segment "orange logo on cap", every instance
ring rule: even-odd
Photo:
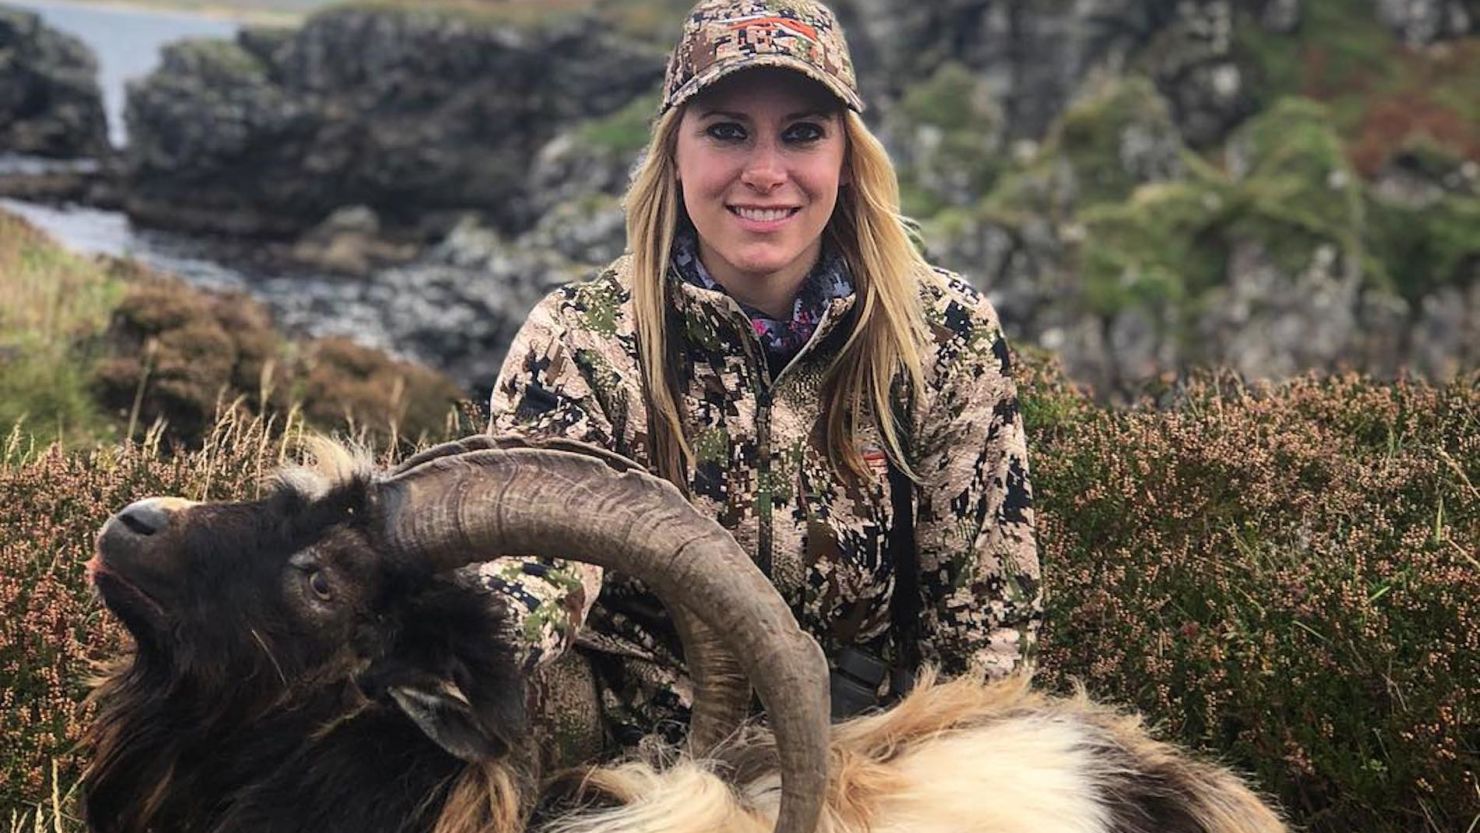
[[[729,28],[733,30],[739,30],[747,28],[755,24],[764,24],[768,23],[786,28],[813,41],[817,41],[819,37],[817,30],[813,27],[794,19],[778,16],[749,18],[731,24]]]

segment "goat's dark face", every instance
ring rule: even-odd
[[[411,778],[431,792],[465,761],[503,757],[526,737],[524,687],[516,659],[504,640],[507,611],[499,597],[456,573],[438,574],[392,556],[375,520],[377,480],[367,471],[328,478],[290,470],[263,500],[239,503],[197,503],[171,498],[140,500],[113,516],[99,533],[89,572],[102,600],[136,639],[135,655],[102,683],[100,714],[88,735],[95,762],[85,780],[89,824],[101,833],[139,833],[146,830],[279,830],[263,819],[286,819],[283,829],[299,830],[287,808],[342,806],[355,785]],[[428,809],[377,799],[364,805],[403,821]],[[349,814],[338,829],[401,829],[400,823]]]
[[[115,515],[100,532],[90,573],[101,597],[136,639],[140,663],[163,666],[170,676],[198,687],[231,686],[271,687],[336,670],[346,673],[367,649],[365,628],[374,622],[387,575],[364,530],[368,485],[356,479],[315,498],[284,484],[259,501],[229,504],[197,504],[167,497],[139,501]]]

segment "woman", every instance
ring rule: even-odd
[[[1005,345],[993,307],[959,278],[929,266],[913,247],[898,213],[898,186],[885,150],[866,128],[845,41],[831,11],[809,0],[706,0],[692,11],[668,67],[664,100],[646,156],[626,195],[629,253],[592,280],[558,289],[535,308],[514,341],[493,392],[491,431],[583,439],[631,457],[673,482],[752,554],[835,664],[835,712],[853,711],[890,686],[883,671],[930,662],[948,672],[997,677],[1029,662],[1042,610],[1023,431]],[[513,599],[530,668],[578,643],[595,660],[612,738],[625,744],[659,727],[681,733],[690,694],[673,630],[659,605],[631,580],[582,565],[503,558],[497,582]],[[837,697],[840,682],[862,697]]]

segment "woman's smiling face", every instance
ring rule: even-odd
[[[688,104],[680,124],[675,157],[685,208],[697,231],[700,257],[707,270],[733,297],[784,318],[792,298],[821,252],[821,235],[837,204],[847,146],[839,102],[820,85],[790,70],[765,68],[744,71],[718,82]]]

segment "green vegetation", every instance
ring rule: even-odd
[[[1047,221],[1076,235],[1065,243],[1066,260],[1083,290],[1077,301],[1088,311],[1107,317],[1133,306],[1151,310],[1154,319],[1172,324],[1190,319],[1207,292],[1225,284],[1231,246],[1255,243],[1282,273],[1292,278],[1309,269],[1322,248],[1360,264],[1365,285],[1416,301],[1439,286],[1461,285],[1473,278],[1469,267],[1480,255],[1480,198],[1460,192],[1441,192],[1419,207],[1380,197],[1352,163],[1327,106],[1308,98],[1284,97],[1234,131],[1224,152],[1224,168],[1216,167],[1177,144],[1168,145],[1161,153],[1177,160],[1175,177],[1164,178],[1165,162],[1139,172],[1118,157],[1127,130],[1146,137],[1170,130],[1147,82],[1115,83],[1070,110],[1034,159],[1002,175],[995,188],[973,206],[943,211],[929,222],[937,238],[950,240],[981,222],[1016,230]],[[1411,139],[1404,156],[1435,181],[1460,169],[1463,159],[1434,143]],[[1137,117],[1150,117],[1152,128],[1133,128]]]
[[[1242,768],[1285,805],[1297,827],[1319,833],[1465,830],[1480,813],[1474,774],[1480,767],[1480,633],[1472,625],[1480,610],[1480,375],[1437,386],[1413,382],[1380,384],[1357,377],[1303,378],[1276,386],[1248,387],[1222,376],[1192,381],[1158,407],[1102,410],[1037,355],[1019,358],[1023,410],[1029,427],[1041,553],[1051,592],[1039,684],[1060,689],[1081,680],[1095,697],[1140,708],[1161,732]],[[82,699],[90,661],[122,651],[120,630],[95,606],[83,575],[92,535],[109,513],[147,493],[230,500],[256,495],[264,474],[291,457],[303,421],[276,428],[228,413],[193,451],[166,455],[156,441],[79,451],[41,451],[0,463],[0,690],[15,694],[0,700],[0,815],[37,808],[50,818],[53,765],[62,796],[79,776],[74,741],[92,713]]]
[[[1331,128],[1327,108],[1307,99],[1283,99],[1242,127],[1231,140],[1231,154],[1242,158],[1237,184],[1245,208],[1229,224],[1230,235],[1260,240],[1275,262],[1292,275],[1307,267],[1313,249],[1324,242],[1335,243],[1341,251],[1357,252],[1364,225],[1361,182],[1343,155],[1341,140]]]
[[[1415,302],[1442,286],[1460,286],[1473,279],[1465,268],[1480,260],[1480,198],[1450,194],[1423,208],[1409,207],[1378,201],[1369,201],[1367,210],[1373,259],[1383,270],[1383,277],[1411,302]]]
[[[659,95],[655,92],[649,95],[640,96],[608,116],[587,122],[579,128],[579,137],[582,142],[605,150],[614,155],[629,157],[634,156],[646,147],[651,130],[651,126],[659,105]]]
[[[109,428],[88,394],[86,373],[78,368],[86,367],[98,353],[98,338],[107,326],[109,313],[123,293],[123,285],[88,260],[68,254],[22,220],[0,212],[0,296],[6,300],[0,307],[0,426],[7,428],[19,422],[44,445],[60,438],[80,445],[107,437]]]
[[[1222,282],[1227,255],[1217,230],[1225,222],[1233,203],[1232,189],[1218,182],[1174,182],[1143,186],[1126,202],[1091,207],[1081,214],[1087,232],[1080,259],[1087,307],[1106,316],[1132,305],[1155,306],[1163,302],[1179,304]]]
[[[1042,557],[1053,594],[1041,678],[1061,684],[1071,678],[1141,708],[1168,732],[1244,768],[1281,800],[1298,828],[1320,831],[1466,830],[1480,814],[1475,772],[1480,771],[1480,635],[1466,624],[1480,611],[1480,375],[1442,387],[1404,383],[1386,385],[1351,376],[1253,387],[1219,376],[1190,383],[1163,411],[1146,406],[1118,413],[1094,410],[1051,379],[1028,382],[1025,415],[1056,415],[1051,431],[1031,440]]]
[[[1413,303],[1443,286],[1461,286],[1473,278],[1472,266],[1480,259],[1480,193],[1457,191],[1425,194],[1415,202],[1378,198],[1373,193],[1366,194],[1367,239],[1374,269],[1380,270],[1381,279]],[[1461,168],[1463,161],[1427,140],[1416,139],[1401,150],[1404,164],[1418,175],[1440,180]]]
[[[186,65],[204,81],[214,86],[238,84],[244,81],[258,83],[266,81],[268,69],[257,56],[253,55],[234,41],[215,38],[189,38],[169,45],[171,59]]]
[[[1262,110],[1284,96],[1301,96],[1326,103],[1333,128],[1345,139],[1348,155],[1364,175],[1374,174],[1395,150],[1415,136],[1424,136],[1469,159],[1480,158],[1480,98],[1474,95],[1475,80],[1480,70],[1480,38],[1466,38],[1446,44],[1442,49],[1421,50],[1404,47],[1376,20],[1371,4],[1358,0],[1327,0],[1303,5],[1301,31],[1290,35],[1270,34],[1246,13],[1239,14],[1235,30],[1236,46],[1255,69],[1256,105]]]
[[[647,42],[667,51],[678,39],[685,14],[696,4],[695,0],[596,0],[599,16],[612,25],[614,29],[634,39]]]
[[[463,392],[441,374],[335,339],[295,344],[277,333],[264,307],[243,296],[206,293],[123,260],[91,260],[71,255],[18,218],[0,212],[0,294],[17,302],[0,308],[0,434],[26,438],[18,448],[44,447],[60,438],[70,448],[120,438],[136,439],[152,429],[171,444],[197,446],[224,411],[279,420],[298,412],[324,431],[347,426],[381,440],[423,441],[448,434]]]
[[[1060,160],[1074,171],[1078,200],[1084,204],[1122,200],[1140,183],[1169,178],[1180,172],[1180,159],[1173,153],[1162,168],[1143,168],[1132,156],[1137,146],[1148,150],[1145,156],[1159,155],[1150,149],[1159,146],[1180,147],[1180,140],[1165,101],[1147,78],[1133,76],[1105,82],[1082,100],[1069,107],[1050,132],[1042,152],[1043,160]]]
[[[914,156],[901,172],[901,196],[906,215],[927,217],[988,191],[1004,166],[1001,153],[1003,117],[985,84],[958,62],[946,62],[927,80],[910,87],[898,105],[898,113],[890,120],[898,131],[913,135]]]
[[[436,0],[429,2],[414,0],[346,0],[329,6],[326,13],[345,8],[369,9],[427,16],[454,15],[480,24],[535,29],[558,25],[580,16],[593,16],[628,38],[669,49],[678,36],[683,16],[694,4],[688,0],[646,0],[642,2],[627,0]]]

